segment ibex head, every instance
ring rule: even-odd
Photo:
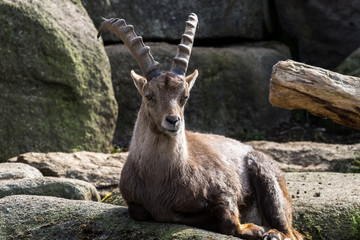
[[[198,17],[192,12],[186,22],[186,27],[170,70],[163,72],[159,70],[159,63],[155,61],[150,52],[150,47],[144,45],[143,41],[141,36],[137,36],[132,25],[127,25],[123,19],[105,19],[99,28],[98,38],[104,30],[109,30],[115,33],[126,45],[138,63],[145,77],[137,74],[132,70],[130,74],[137,88],[143,99],[142,107],[144,110],[150,127],[154,132],[172,136],[177,135],[184,127],[184,107],[189,96],[189,93],[198,75],[197,69],[190,75],[185,77],[192,48],[196,29],[198,25]]]

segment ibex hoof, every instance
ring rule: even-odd
[[[290,240],[289,238],[285,237],[286,236],[282,233],[274,229],[272,229],[270,230],[263,235],[262,239],[265,240]]]

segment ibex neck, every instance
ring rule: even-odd
[[[154,170],[150,167],[159,168],[167,168],[165,171],[176,168],[186,165],[186,161],[188,153],[187,149],[187,145],[184,126],[176,136],[166,136],[162,134],[156,133],[149,128],[149,121],[145,115],[145,114],[140,111],[135,126],[134,132],[130,148],[130,153],[132,158],[145,168],[152,172]]]

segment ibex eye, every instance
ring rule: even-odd
[[[186,100],[187,102],[188,96],[187,95],[183,95],[180,100],[180,104],[185,104]]]
[[[181,99],[183,101],[187,100],[189,97],[188,95],[183,95]]]
[[[150,94],[148,94],[146,95],[145,96],[148,101],[151,101],[153,99],[151,95]]]

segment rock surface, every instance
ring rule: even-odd
[[[286,175],[288,188],[294,205],[294,226],[310,239],[345,240],[360,239],[360,174],[323,173],[287,173]]]
[[[6,180],[0,181],[0,198],[7,196],[14,195],[32,195],[51,196],[64,198],[78,200],[85,200],[100,201],[101,199],[95,187],[91,184],[82,180],[51,177],[43,177],[41,178],[28,178],[13,180]]]
[[[262,131],[276,127],[280,123],[288,120],[290,116],[290,111],[272,107],[268,100],[269,82],[272,66],[280,60],[290,58],[288,48],[280,44],[270,44],[264,43],[253,46],[237,46],[221,48],[194,47],[189,65],[188,74],[192,73],[195,69],[199,69],[199,76],[192,90],[188,104],[185,109],[186,128],[192,130],[217,133],[235,138],[255,139]],[[116,98],[118,102],[119,115],[113,143],[126,147],[130,139],[141,100],[130,76],[130,72],[133,68],[137,73],[141,73],[135,61],[125,46],[121,44],[105,47],[111,64],[113,84]],[[164,43],[147,43],[151,48],[151,52],[156,60],[161,63],[160,68],[165,71],[169,70],[178,46]]]
[[[114,0],[105,1],[95,0],[81,0],[84,6],[98,28],[102,22],[101,17],[110,18],[116,17],[125,19],[128,24],[134,25],[136,33],[147,39],[179,40],[185,29],[185,22],[191,12],[198,14],[200,27],[197,34],[197,39],[208,39],[232,37],[250,39],[262,39],[269,23],[267,5],[261,0],[243,0],[219,2],[211,0],[195,0],[190,2],[181,0],[167,0],[159,1],[133,0],[118,1]],[[105,41],[119,41],[115,36],[105,32],[103,37]]]
[[[19,163],[0,163],[0,181],[3,180],[7,180],[11,179],[12,180],[26,178],[36,178],[43,177],[42,173],[36,168],[31,166],[27,164]]]
[[[95,39],[97,31],[79,0],[66,1],[58,0],[2,0],[0,4],[0,33],[0,53],[2,57],[0,61],[0,73],[1,77],[0,86],[0,140],[0,161],[4,161],[21,153],[32,151],[46,152],[53,151],[63,151],[67,152],[77,150],[110,151],[117,112],[116,104],[111,83],[110,66],[102,42]]]
[[[179,225],[135,221],[129,218],[126,208],[108,204],[85,201],[78,201],[49,197],[16,195],[0,199],[0,238],[61,239],[73,238],[80,239],[216,239],[236,239],[231,237]],[[318,173],[286,173],[288,188],[293,201],[294,209],[294,224],[299,231],[314,240],[320,239],[335,240],[360,239],[360,197],[359,193],[360,179],[360,174]]]
[[[318,143],[314,142],[296,142],[280,143],[265,141],[252,141],[246,143],[254,147],[254,148],[272,156],[275,160],[279,162],[282,169],[286,171],[323,171],[344,172],[353,171],[353,161],[360,156],[360,144],[347,145]]]
[[[44,176],[48,176],[70,178],[82,180],[93,184],[99,190],[103,190],[110,191],[114,188],[116,188],[119,182],[121,170],[127,157],[127,153],[109,154],[85,152],[67,153],[53,152],[55,153],[27,153],[8,160],[11,162],[19,162],[28,164],[40,170]]]
[[[181,225],[177,225],[147,222],[140,222],[130,219],[126,208],[113,205],[86,201],[70,200],[52,197],[17,195],[0,199],[0,239],[108,239],[139,239],[137,240],[173,239],[239,239]]]
[[[333,68],[339,65],[340,62],[352,52],[359,47],[360,29],[360,2],[356,0],[352,0],[346,1],[346,5],[343,1],[323,0],[302,1],[290,0],[275,0],[276,10],[281,28],[288,33],[290,37],[294,38],[296,44],[298,49],[299,61],[316,66],[327,68]]]
[[[344,74],[353,76],[360,77],[360,48],[359,48],[356,50],[347,57],[336,69],[337,72]]]

